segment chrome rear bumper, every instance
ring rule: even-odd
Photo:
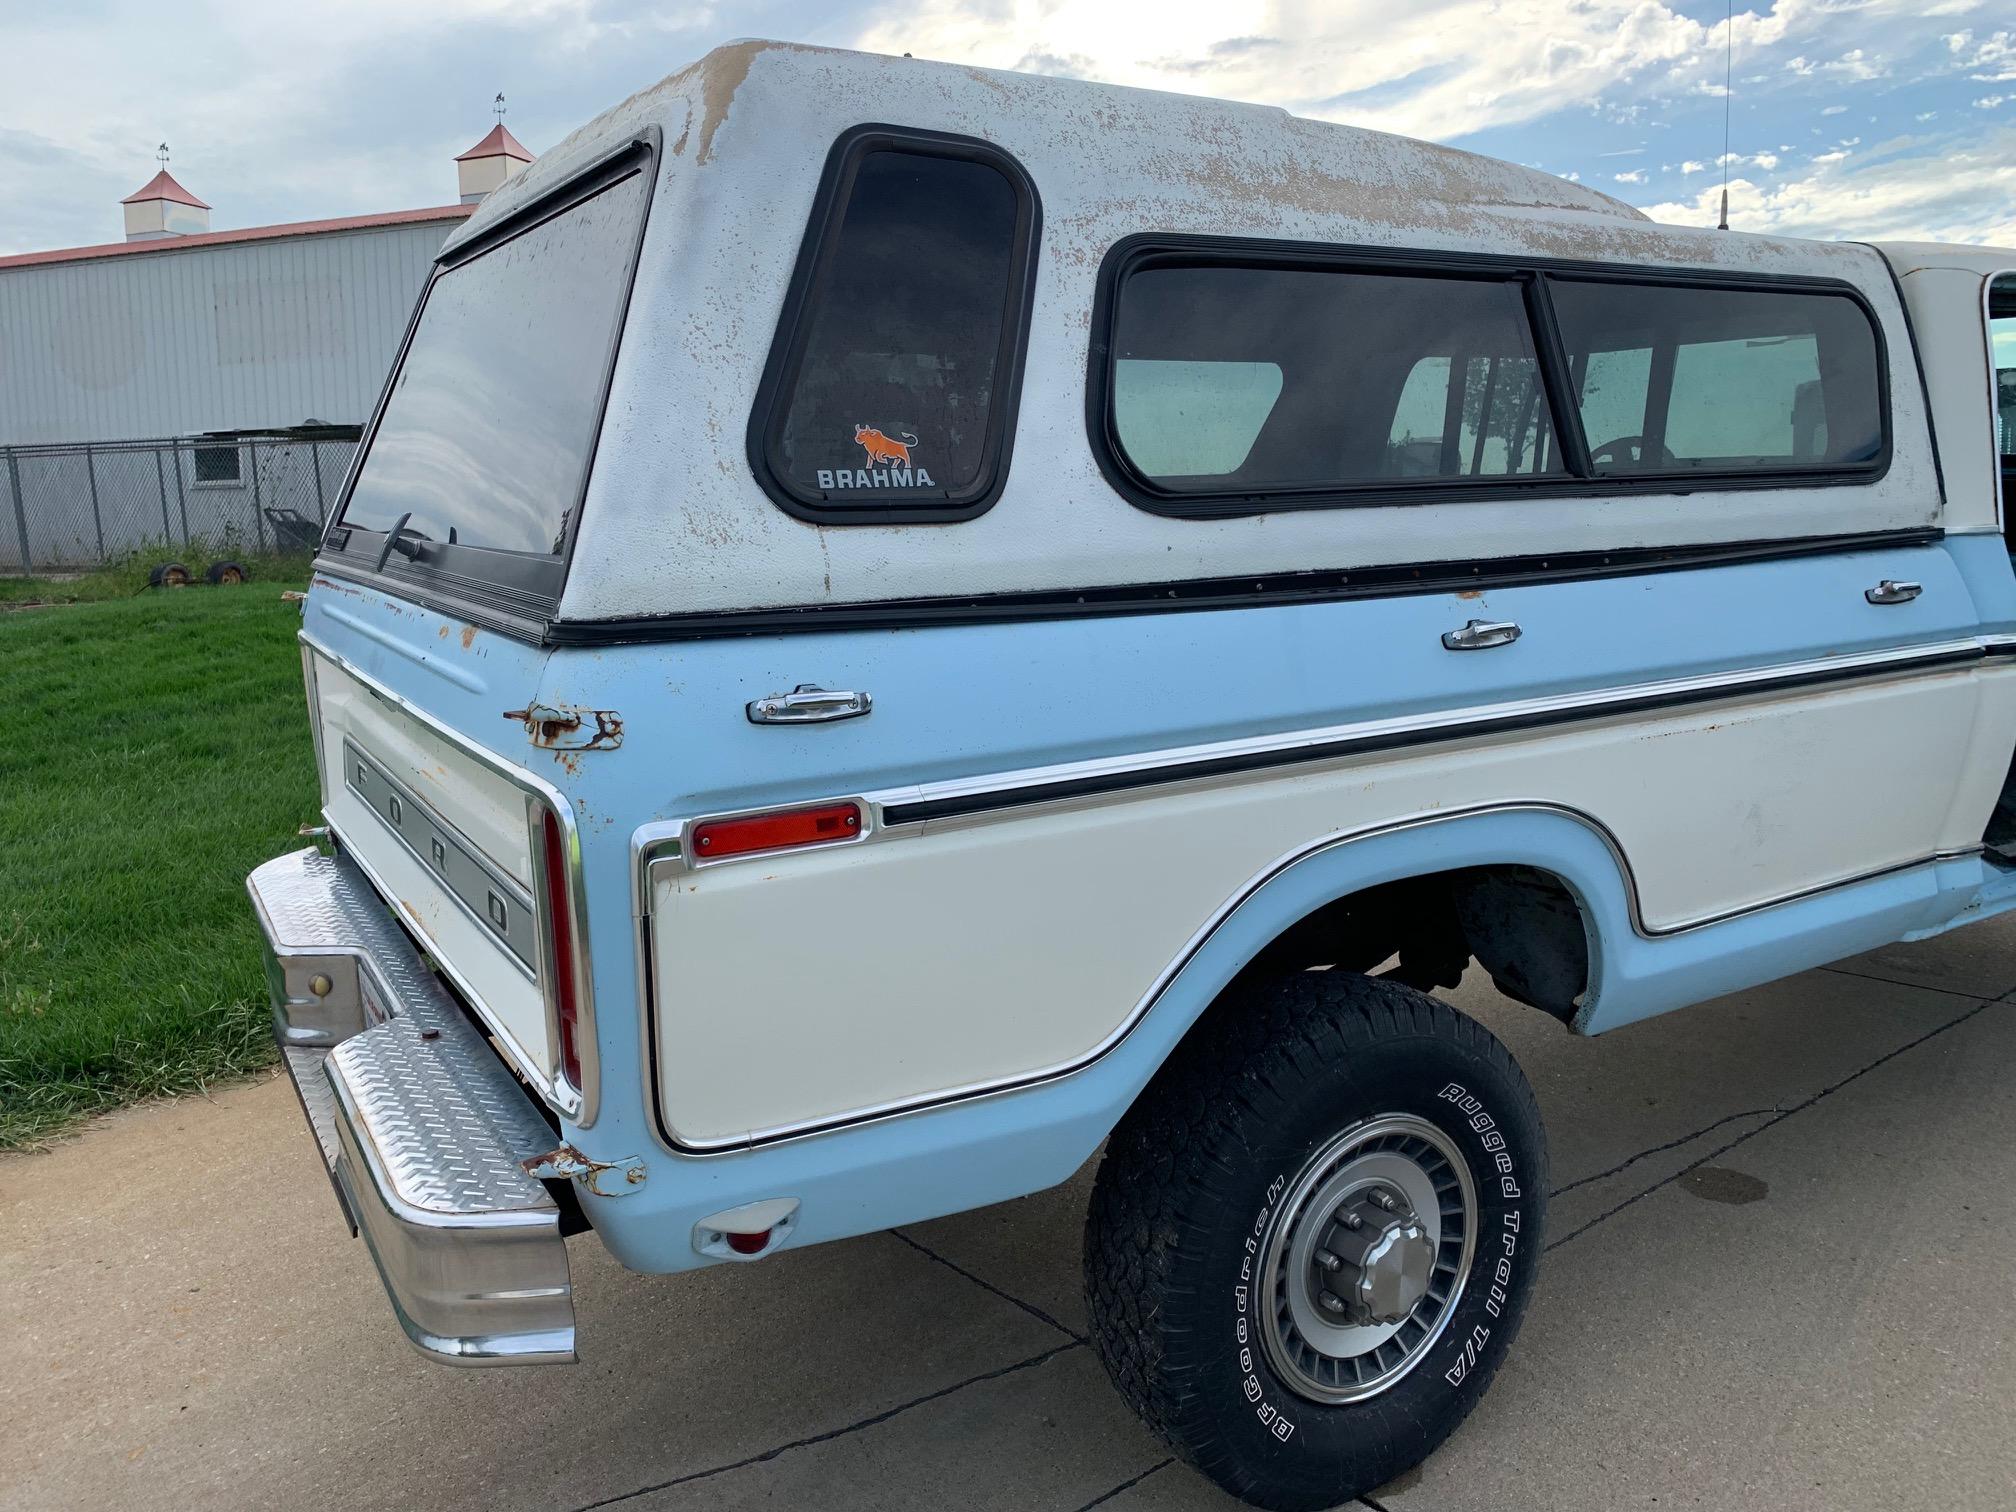
[[[525,1174],[518,1162],[548,1151],[558,1141],[520,1084],[435,978],[361,872],[348,861],[307,849],[267,862],[246,883],[265,938],[276,1038],[353,1230],[364,1235],[404,1332],[421,1351],[442,1362],[469,1365],[564,1362],[575,1359],[571,1285],[558,1208],[540,1181]]]

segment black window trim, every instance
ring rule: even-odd
[[[1026,356],[1041,233],[1041,202],[1033,179],[1011,154],[984,139],[879,123],[863,123],[843,132],[829,151],[752,408],[746,438],[747,457],[757,482],[772,501],[794,518],[821,525],[953,524],[979,517],[999,500],[1009,473]],[[974,484],[955,496],[907,504],[898,493],[849,493],[847,504],[829,503],[829,494],[795,485],[780,465],[776,450],[786,409],[809,342],[815,297],[838,251],[838,231],[862,160],[881,150],[980,162],[1001,172],[1016,196],[1015,238],[1004,295],[1002,329],[979,473]]]
[[[656,168],[663,155],[660,128],[651,124],[480,234],[439,256],[413,310],[368,425],[352,454],[325,529],[315,567],[471,618],[512,634],[537,640],[555,612],[571,566],[585,500],[591,486],[644,241],[656,195]],[[343,524],[343,517],[436,282],[447,273],[571,209],[635,173],[645,180],[644,202],[630,244],[612,334],[599,371],[600,395],[580,486],[569,507],[563,551],[549,555],[419,541],[420,556],[389,555],[383,567],[374,569],[386,532]]]
[[[1828,278],[1461,252],[1169,233],[1137,233],[1114,243],[1102,263],[1096,287],[1086,389],[1086,424],[1093,455],[1108,483],[1128,502],[1150,513],[1177,518],[1217,519],[1301,510],[1532,498],[1566,498],[1874,484],[1888,473],[1894,451],[1889,352],[1883,324],[1864,292],[1848,281]],[[1128,461],[1112,426],[1113,339],[1119,290],[1129,275],[1150,266],[1333,268],[1408,276],[1507,281],[1521,287],[1533,345],[1550,409],[1561,469],[1551,473],[1398,480],[1215,492],[1180,492],[1159,487]],[[1767,292],[1808,292],[1849,297],[1861,310],[1874,340],[1881,436],[1880,454],[1868,461],[1720,472],[1698,471],[1596,475],[1592,471],[1552,295],[1561,282],[1607,282]]]

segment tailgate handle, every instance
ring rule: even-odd
[[[872,696],[865,692],[827,690],[808,684],[801,684],[789,693],[773,695],[751,701],[746,707],[748,720],[757,724],[796,724],[833,722],[867,715],[872,710]]]
[[[1521,627],[1515,622],[1489,622],[1473,618],[1461,628],[1444,633],[1440,638],[1444,648],[1454,651],[1485,649],[1509,644],[1521,637]]]
[[[1865,600],[1873,605],[1886,605],[1910,602],[1920,596],[1923,590],[1922,584],[1914,581],[1899,581],[1885,578],[1873,587],[1865,590]]]

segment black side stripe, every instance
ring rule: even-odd
[[[1370,732],[1290,749],[1234,753],[1128,771],[1110,772],[885,806],[880,817],[885,827],[977,814],[1129,790],[1443,743],[1804,688],[1949,669],[1982,661],[1991,655],[2016,655],[2016,642],[1935,651],[1921,657],[1839,668],[1815,668],[1757,681],[1620,698],[1590,704],[1398,730]]]
[[[1922,547],[1943,539],[1936,527],[1677,547],[1637,547],[1488,559],[1419,561],[1360,568],[1269,572],[1227,577],[741,610],[702,611],[547,624],[542,642],[555,646],[608,645],[846,631],[878,631],[1249,609],[1466,592],[1696,570],[1714,567]],[[316,566],[362,580],[359,569],[324,559]],[[411,593],[395,583],[389,591]]]

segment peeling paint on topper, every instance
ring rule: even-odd
[[[559,618],[578,620],[1078,587],[1419,560],[1423,539],[1460,529],[1469,554],[1508,556],[1803,535],[1819,517],[1840,531],[1922,528],[1939,518],[1939,484],[1898,292],[1873,249],[1656,224],[1617,199],[1523,166],[1397,136],[1295,117],[1271,107],[772,42],[744,41],[719,49],[584,126],[495,193],[450,240],[451,249],[647,127],[665,142],[630,311]],[[1144,230],[1840,278],[1859,288],[1878,314],[1891,355],[1895,449],[1889,474],[1874,486],[1468,502],[1432,506],[1366,507],[1216,520],[1160,519],[1125,504],[1100,475],[1085,437],[1084,394],[1098,268],[1115,242]],[[772,505],[752,476],[741,441],[828,150],[844,132],[868,121],[987,140],[1016,157],[1037,184],[1043,229],[1014,460],[999,501],[985,516],[954,526],[807,524]]]

